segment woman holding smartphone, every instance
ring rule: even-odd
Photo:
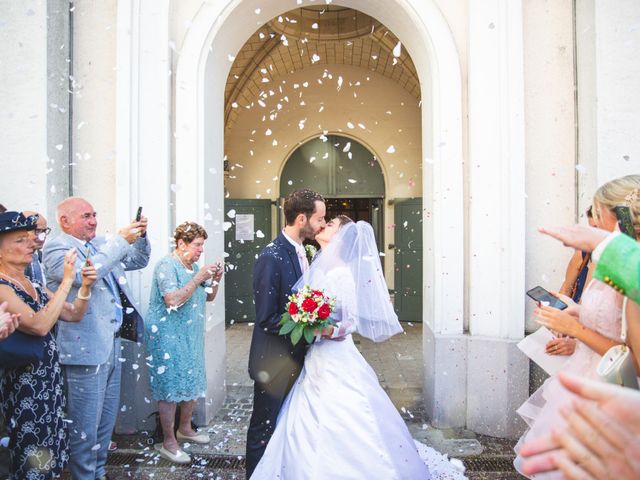
[[[567,295],[557,295],[569,307],[561,310],[540,304],[534,313],[538,322],[553,331],[576,338],[576,351],[562,367],[562,371],[589,378],[597,378],[596,368],[603,354],[610,348],[621,343],[621,319],[623,296],[608,285],[593,278],[584,290],[580,304],[575,303]],[[560,384],[557,375],[552,375],[517,411],[528,424],[529,429],[521,438],[515,448],[518,453],[521,445],[530,438],[534,438],[566,424],[561,412],[563,407],[570,405],[575,397]],[[636,232],[640,232],[640,204],[637,199],[640,188],[640,175],[630,175],[609,182],[601,186],[594,195],[594,219],[598,227],[610,231],[616,230],[617,220],[614,207],[629,203]],[[513,464],[521,472],[522,458],[518,456]]]
[[[204,348],[204,325],[206,302],[215,299],[223,272],[223,264],[219,262],[199,267],[196,263],[203,252],[207,233],[199,224],[186,222],[177,227],[174,234],[175,250],[160,260],[154,270],[149,309],[146,322],[146,343],[148,354],[150,381],[153,398],[158,401],[159,415],[164,437],[163,443],[154,446],[161,456],[175,463],[189,463],[191,459],[179,446],[178,441],[203,444],[209,443],[208,435],[195,432],[191,427],[192,413],[196,399],[204,396],[206,387]],[[180,420],[176,433],[174,427],[176,404],[180,403]]]

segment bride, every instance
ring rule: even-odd
[[[350,333],[356,332],[374,341],[382,341],[402,331],[389,297],[372,228],[367,222],[354,223],[347,216],[339,216],[328,223],[326,229],[315,237],[323,249],[294,288],[294,292],[306,284],[336,298],[336,307],[331,316],[338,324],[322,334],[337,339],[333,341],[318,337],[307,352],[303,370],[281,409],[275,430],[251,479],[301,480],[306,479],[461,479],[466,477],[447,458],[429,447],[413,440],[403,420],[378,382],[376,374],[356,348]]]

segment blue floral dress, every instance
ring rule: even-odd
[[[204,323],[207,294],[203,285],[199,285],[191,297],[183,304],[177,307],[168,308],[164,301],[164,295],[179,289],[186,285],[198,271],[198,266],[194,264],[192,271],[187,270],[174,255],[168,255],[159,261],[154,270],[149,307],[145,323],[145,335],[152,395],[155,400],[177,402],[193,400],[205,396],[206,386],[204,347]]]
[[[58,349],[52,330],[46,336],[42,337],[45,348],[44,360],[37,365],[11,369],[5,369],[0,379],[0,415],[4,417],[10,433],[11,479],[22,480],[41,480],[58,478],[69,459],[68,448],[68,434],[65,419],[66,398],[64,392],[62,370],[59,362]],[[0,278],[0,284],[12,287],[18,297],[36,312],[43,308],[48,301],[45,291],[40,286],[35,285],[38,295],[38,301],[9,282]]]

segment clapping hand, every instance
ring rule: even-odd
[[[20,314],[12,314],[6,311],[7,305],[8,307],[8,302],[3,302],[0,306],[0,341],[6,338],[16,330],[19,324]]]
[[[88,257],[85,263],[81,270],[82,286],[88,287],[90,288],[94,284],[97,279],[97,271],[91,259]]]
[[[214,282],[214,286],[218,283],[222,276],[223,272],[223,267],[220,261],[215,263],[205,265],[199,270],[194,278],[195,282],[200,284],[210,279]]]
[[[628,480],[640,478],[640,393],[634,390],[567,375],[561,373],[558,378],[566,388],[590,402],[578,401],[569,409],[562,412],[567,421],[567,427],[529,441],[522,446],[520,453],[525,459],[523,466],[524,473],[530,475],[559,469],[568,479],[593,479],[602,480],[614,478],[618,480]]]
[[[66,280],[72,283],[75,277],[76,269],[77,252],[75,247],[68,250],[65,254],[63,262],[63,281]]]

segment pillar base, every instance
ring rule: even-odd
[[[424,393],[426,412],[434,426],[441,428],[466,428],[480,434],[503,438],[516,438],[524,432],[526,426],[515,411],[529,397],[529,360],[517,347],[517,341],[513,340],[465,335],[435,335],[425,324],[423,341],[424,349],[425,373]]]

